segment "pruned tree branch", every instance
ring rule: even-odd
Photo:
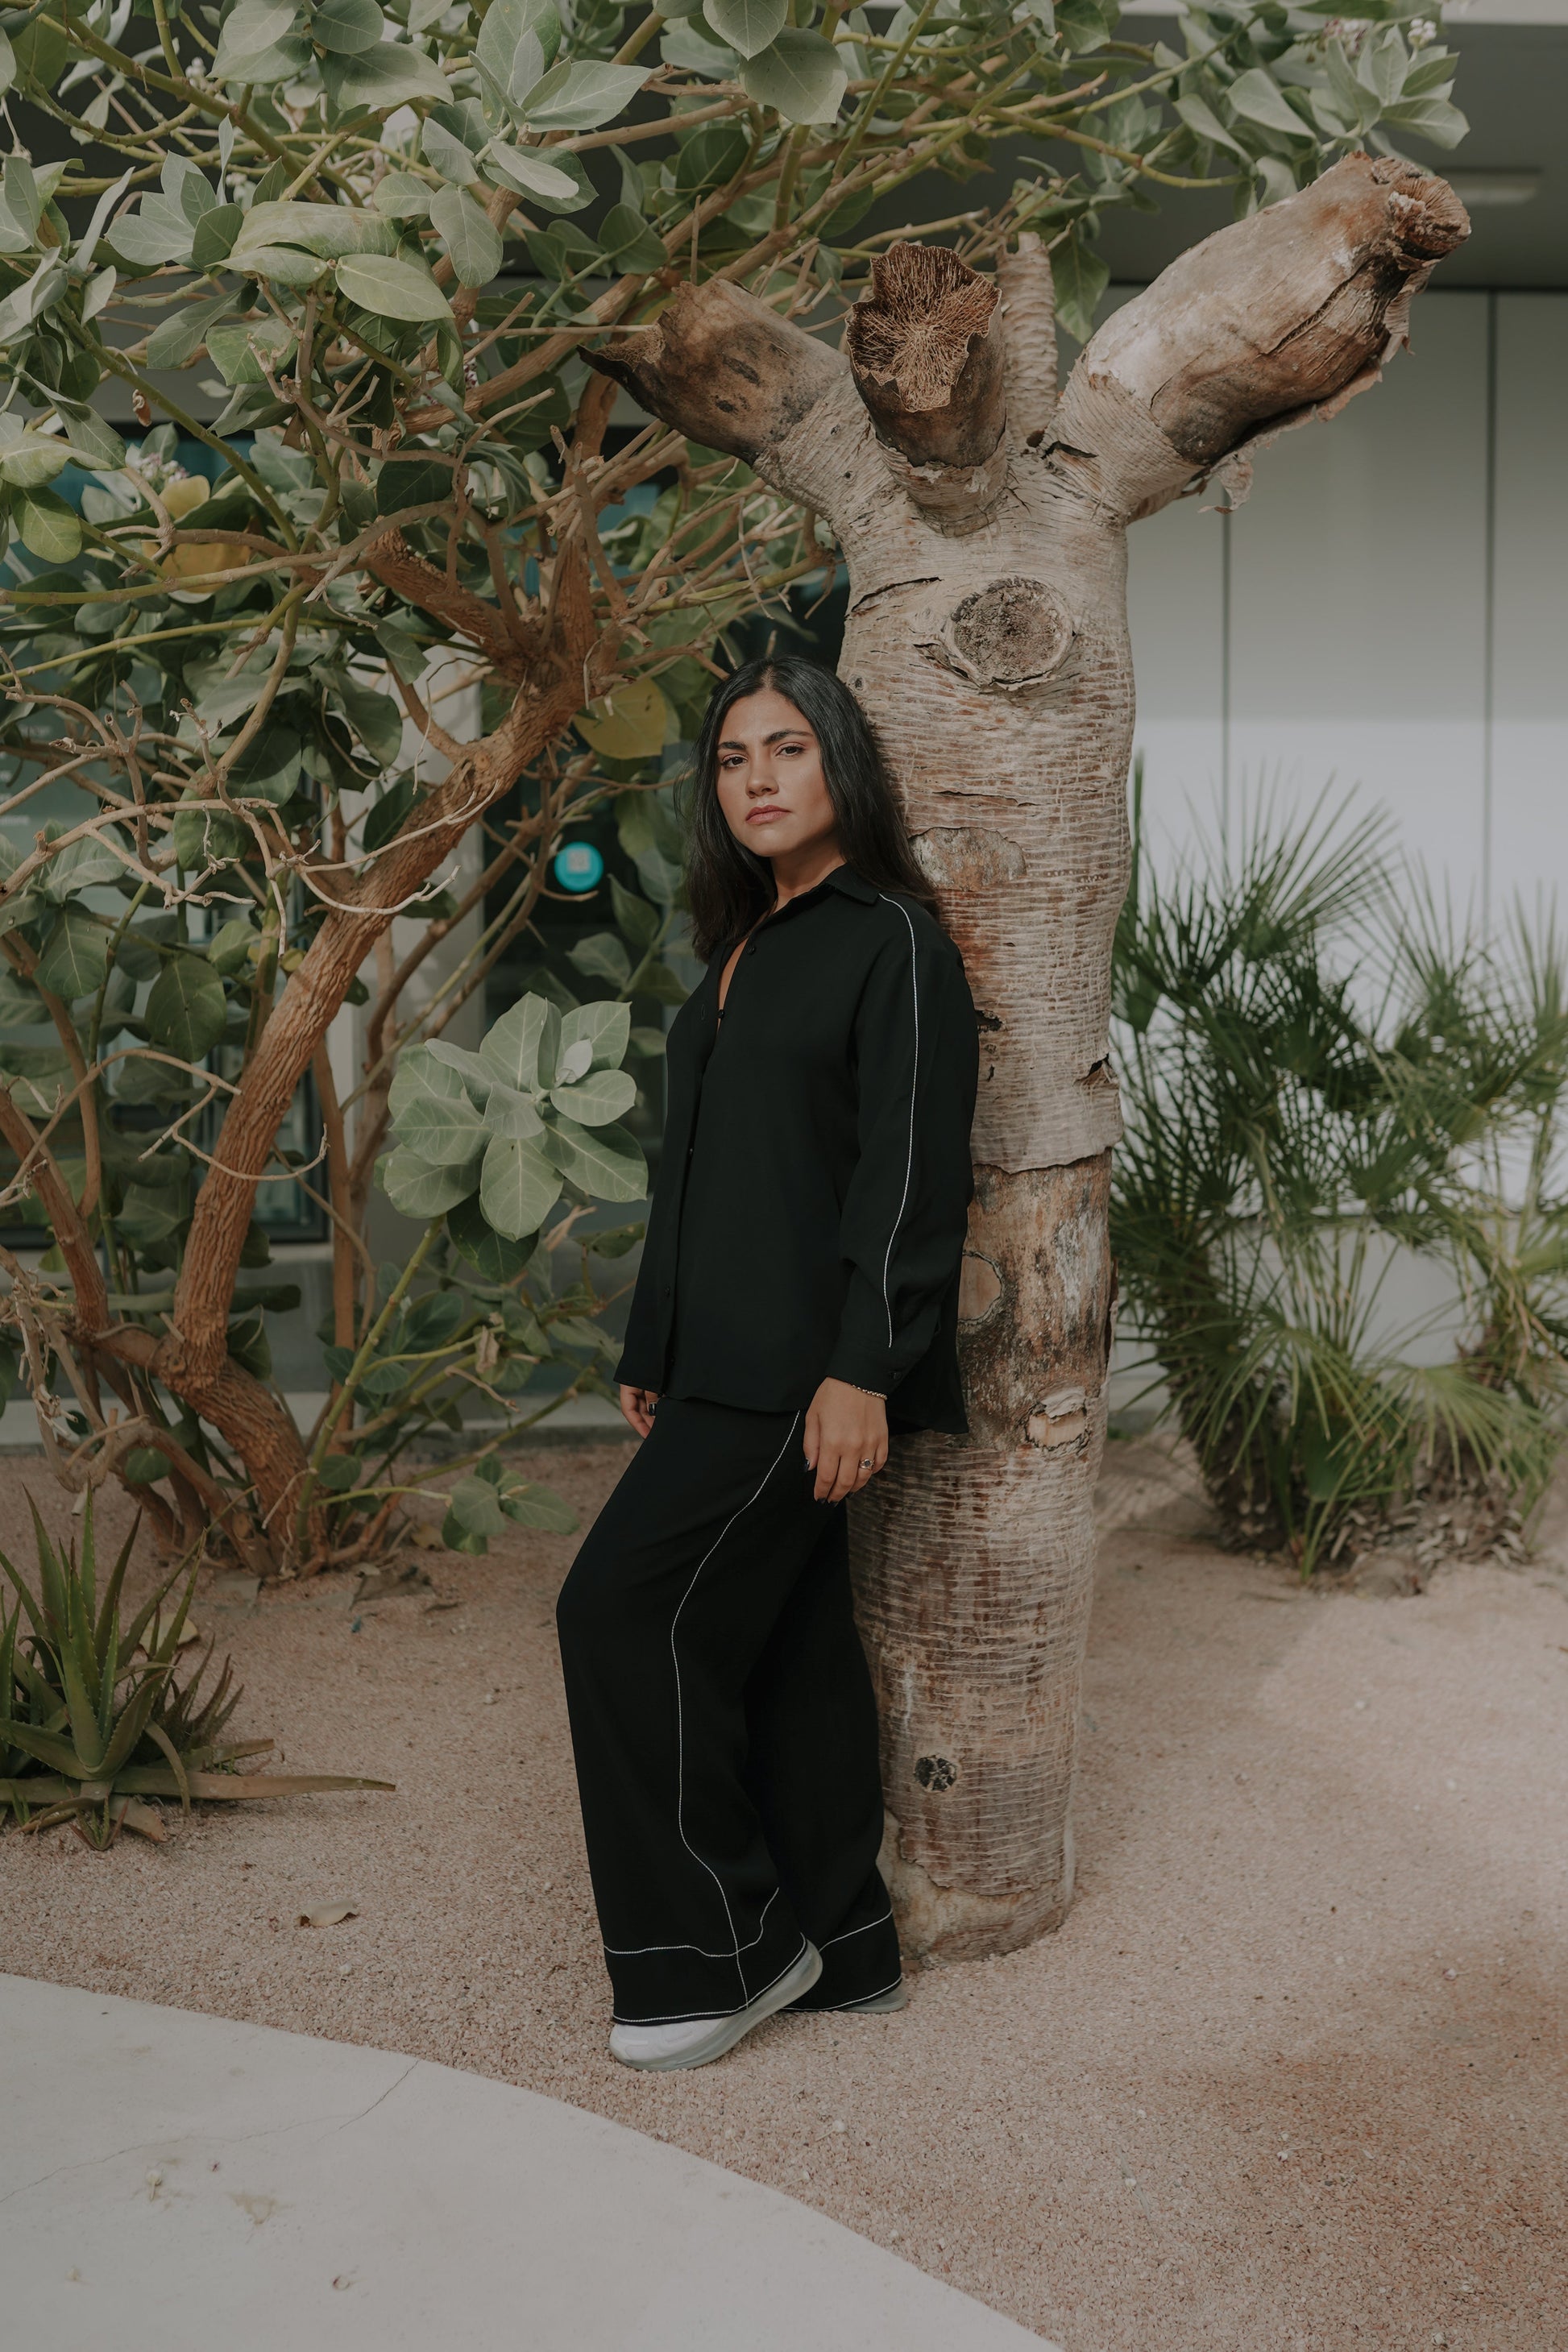
[[[971,525],[984,518],[1001,490],[1007,464],[1004,341],[998,286],[944,248],[900,242],[871,262],[871,288],[849,313],[844,340],[857,390],[871,416],[889,471],[917,505],[938,520]]]
[[[1154,510],[1262,435],[1334,409],[1376,380],[1389,353],[1406,339],[1410,302],[1438,260],[1468,236],[1468,215],[1446,182],[1401,159],[1348,156],[1299,194],[1214,235],[1183,256],[1096,333],[1075,366],[1043,454],[1067,476],[1087,470],[1097,496],[1131,519]]]
[[[602,351],[584,352],[590,366],[626,387],[653,415],[702,445],[743,458],[768,478],[767,457],[843,374],[845,363],[838,355],[731,281],[715,278],[700,286],[683,284],[651,328],[617,335]]]

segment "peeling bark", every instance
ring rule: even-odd
[[[1005,344],[1005,376],[1008,429],[1016,446],[1036,446],[1048,425],[1057,400],[1058,353],[1055,323],[1054,283],[1048,256],[1039,236],[1026,231],[997,259],[996,280],[1001,292]]]
[[[953,259],[884,268],[836,356],[728,282],[683,289],[647,336],[622,336],[592,360],[671,425],[737,456],[832,523],[851,574],[842,673],[879,728],[918,851],[965,960],[981,1024],[981,1080],[973,1141],[977,1171],[960,1328],[972,1434],[906,1438],[852,1513],[858,1601],[882,1709],[889,1835],[884,1859],[910,1951],[945,1959],[1008,1949],[1061,1920],[1072,1890],[1071,1791],[1078,1695],[1093,1573],[1092,1490],[1103,1441],[1114,1286],[1107,1234],[1110,1153],[1121,1126],[1109,1035],[1111,940],[1130,866],[1125,795],[1134,712],[1125,593],[1125,525],[1244,458],[1261,436],[1335,407],[1373,381],[1435,260],[1467,234],[1463,211],[1444,184],[1403,163],[1352,155],[1298,196],[1208,238],[1092,338],[1055,408],[1047,263],[1032,244],[999,266],[1000,305]],[[994,422],[1000,494],[955,516],[910,476],[970,467]],[[923,284],[933,306],[923,340],[911,290]]]

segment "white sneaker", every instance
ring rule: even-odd
[[[823,1962],[816,1948],[807,1943],[800,1958],[772,1987],[745,2008],[728,2016],[655,2025],[616,2024],[610,2034],[610,2051],[618,2061],[637,2069],[667,2071],[700,2066],[722,2056],[755,2027],[811,1989],[821,1974]]]

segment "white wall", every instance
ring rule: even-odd
[[[1289,433],[1259,457],[1251,499],[1229,519],[1186,500],[1132,530],[1131,604],[1147,810],[1155,825],[1181,836],[1191,802],[1206,819],[1228,788],[1230,805],[1264,772],[1310,799],[1331,781],[1358,784],[1397,820],[1406,848],[1454,892],[1499,916],[1519,890],[1532,898],[1568,875],[1568,445],[1559,425],[1568,369],[1568,295],[1429,291],[1414,306],[1415,347],[1332,422]]]

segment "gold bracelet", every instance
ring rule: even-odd
[[[887,1402],[887,1392],[872,1391],[857,1383],[843,1383],[851,1387],[856,1392],[864,1394],[881,1402]]]

